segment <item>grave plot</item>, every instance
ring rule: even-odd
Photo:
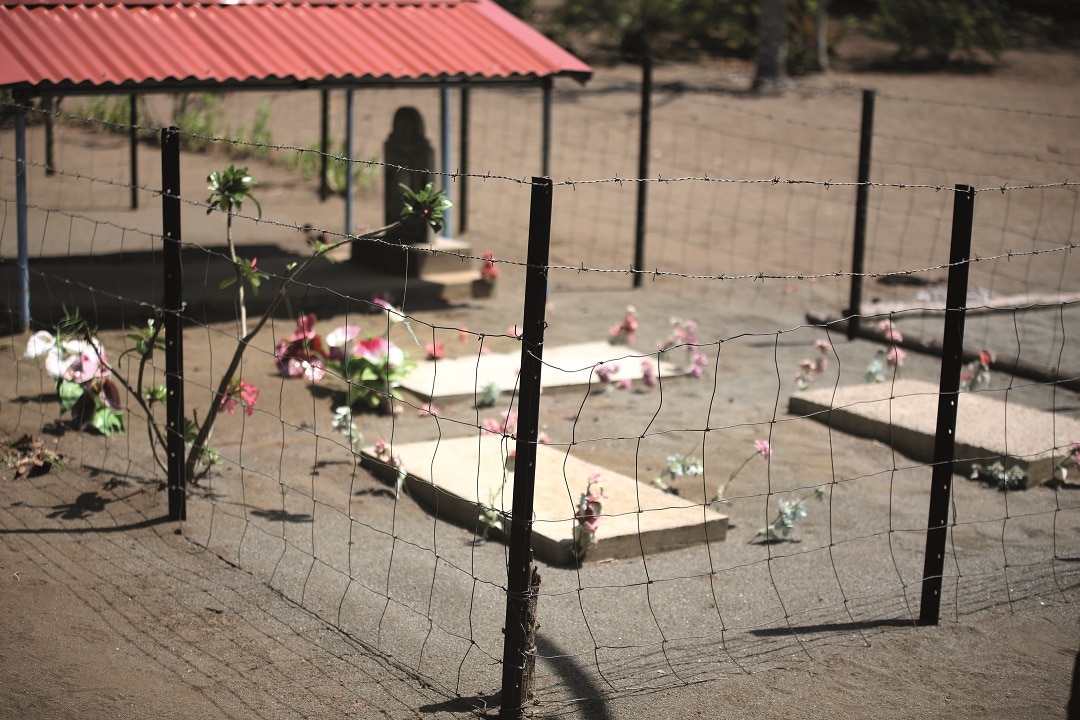
[[[568,455],[566,450],[542,445],[538,446],[532,544],[537,559],[550,564],[569,564],[575,562],[573,539],[576,507],[592,476],[598,472],[603,491],[601,518],[596,534],[597,543],[587,552],[586,561],[640,556],[695,544],[725,540],[729,517],[711,509]],[[437,516],[493,538],[509,538],[515,472],[506,460],[516,443],[500,435],[486,433],[472,437],[394,445],[393,451],[405,473],[404,486],[411,497]],[[378,459],[372,447],[362,452],[362,465],[389,482],[394,482],[398,471]],[[502,524],[501,531],[480,519],[490,509]]]
[[[958,397],[955,446],[956,472],[968,474],[975,463],[986,466],[999,460],[1007,469],[1018,465],[1025,473],[1028,486],[1042,484],[1053,478],[1055,468],[1064,458],[1071,444],[1080,440],[1080,421],[1070,414],[1047,412],[1004,400],[1003,393],[983,392],[961,392]],[[890,444],[915,461],[933,462],[939,389],[933,384],[912,380],[898,380],[893,383],[870,383],[837,388],[826,388],[798,393],[789,399],[789,412],[793,415],[810,417],[840,431]]]
[[[462,358],[421,361],[400,384],[402,388],[426,400],[435,401],[464,397],[480,397],[490,383],[503,392],[512,391],[517,385],[517,377],[520,366],[520,351],[505,353],[493,353]],[[638,380],[642,377],[641,361],[651,358],[656,364],[656,354],[642,354],[629,347],[613,345],[607,342],[592,342],[570,345],[546,347],[544,351],[544,366],[541,377],[541,387],[586,386],[597,381],[593,370],[603,363],[614,369],[610,380]],[[686,357],[684,352],[662,354],[658,370],[660,378],[686,375],[690,368],[665,359]]]

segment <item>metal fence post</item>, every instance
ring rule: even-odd
[[[178,128],[170,127],[162,130],[162,224],[164,278],[163,321],[165,344],[167,485],[168,489],[169,519],[179,521],[186,520],[186,486],[185,465],[182,314],[183,310],[183,275],[181,255],[180,182],[180,137]]]
[[[639,136],[639,154],[637,203],[635,227],[635,248],[634,267],[633,288],[641,287],[645,260],[645,247],[647,196],[647,183],[645,179],[648,172],[648,163],[650,148],[651,122],[652,66],[651,51],[647,46],[642,59],[641,114]]]
[[[919,622],[920,626],[938,624],[954,461],[955,437],[961,371],[963,363],[963,346],[975,191],[970,185],[956,185],[955,193],[940,380],[931,492]]]
[[[865,251],[867,215],[874,114],[875,92],[871,90],[863,90],[863,97],[857,187],[850,296],[848,309],[843,313],[848,317],[847,334],[848,340],[857,338],[860,320]]]
[[[533,177],[523,320],[517,441],[509,552],[501,702],[501,718],[522,718],[527,697],[525,671],[528,663],[529,615],[529,599],[533,595],[531,538],[536,470],[543,344],[545,330],[553,184],[550,179]]]

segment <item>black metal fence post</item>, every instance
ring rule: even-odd
[[[955,194],[940,381],[931,491],[919,621],[919,625],[937,625],[939,616],[954,460],[955,436],[961,371],[963,363],[963,346],[975,191],[970,185],[956,185]]]
[[[501,700],[501,718],[523,718],[526,699],[523,689],[527,655],[529,600],[532,593],[532,565],[531,540],[538,438],[542,359],[545,330],[553,184],[550,179],[533,177],[523,320],[517,442],[510,536]]]
[[[633,287],[637,288],[641,286],[645,261],[645,246],[647,198],[647,183],[645,179],[648,173],[648,161],[650,149],[651,122],[652,64],[650,48],[646,47],[642,60],[641,119],[640,117],[638,183],[635,229],[635,245],[634,268]]]
[[[843,314],[848,316],[847,335],[849,340],[857,337],[861,312],[861,303],[865,253],[866,231],[874,114],[875,94],[874,90],[863,90],[863,97],[857,187],[850,296],[848,309]]]
[[[180,180],[180,137],[178,128],[170,127],[162,130],[162,223],[164,279],[163,324],[165,343],[167,478],[169,519],[179,521],[186,520],[186,492],[184,427],[183,352],[182,314],[183,310],[183,273],[181,257]]]

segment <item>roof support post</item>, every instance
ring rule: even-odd
[[[444,82],[440,89],[441,161],[441,188],[445,193],[447,198],[451,198],[451,116],[450,95],[451,89],[449,83]],[[445,220],[442,233],[444,237],[451,238],[453,234],[451,219],[451,210],[444,211]]]
[[[138,166],[137,105],[138,95],[133,93],[129,97],[129,112],[130,174],[131,178],[130,197],[130,210],[138,210]]]
[[[26,105],[28,98],[22,94],[15,94],[14,99],[16,108],[15,147],[17,234],[19,281],[18,295],[19,303],[19,315],[16,321],[16,332],[26,332],[30,326],[30,305],[27,200],[26,169],[27,156],[26,139]]]
[[[467,84],[463,84],[460,91],[459,138],[459,151],[461,158],[459,164],[461,176],[458,191],[458,232],[463,235],[467,230],[468,175],[469,171],[470,117],[470,89]]]
[[[354,136],[353,132],[354,110],[354,89],[350,86],[346,91],[346,112],[345,183],[345,223],[344,234],[350,237],[353,233],[354,225],[354,193],[353,172]]]
[[[324,88],[321,92],[320,115],[320,173],[319,196],[321,202],[325,202],[331,194],[328,180],[328,155],[330,151],[329,144],[329,90]]]

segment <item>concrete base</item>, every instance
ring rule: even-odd
[[[606,498],[602,501],[602,520],[597,531],[597,544],[587,552],[586,561],[640,556],[695,544],[725,540],[728,522],[726,515],[568,455],[565,450],[541,445],[537,447],[537,459],[532,544],[537,560],[562,566],[576,562],[573,547],[575,509],[592,473],[599,471]],[[505,469],[507,453],[516,446],[515,441],[487,433],[474,437],[395,445],[393,451],[407,472],[406,487],[410,496],[439,517],[483,534],[486,526],[478,520],[485,509],[492,508],[501,515],[504,530],[487,532],[491,539],[509,539],[515,474]],[[397,472],[376,460],[371,447],[362,452],[362,465],[388,482],[393,482]]]
[[[1017,465],[1026,470],[1028,486],[1042,484],[1053,478],[1054,468],[1066,456],[1069,445],[1080,440],[1080,422],[1073,416],[1042,411],[1003,400],[1005,394],[994,392],[963,393],[959,394],[955,454],[956,472],[968,474],[975,463],[987,465],[1000,460],[1007,469]],[[938,386],[914,380],[899,380],[894,383],[866,384],[833,389],[825,388],[799,393],[789,399],[789,414],[813,418],[843,432],[875,439],[892,446],[913,459],[923,462],[933,462],[938,402]]]
[[[460,240],[436,237],[428,243],[416,244],[391,244],[383,242],[357,242],[352,245],[351,262],[370,271],[411,278],[418,278],[440,273],[471,271],[473,278],[479,277],[478,262],[472,258],[472,246]]]

